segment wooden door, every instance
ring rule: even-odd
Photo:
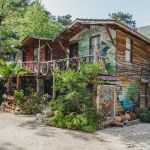
[[[78,43],[72,43],[74,44],[70,44],[70,49],[69,47],[70,51],[69,56],[70,58],[77,57],[78,57]]]
[[[51,55],[52,55],[51,51],[47,45],[45,48],[45,61],[49,61],[53,58],[52,57]]]
[[[116,98],[115,85],[98,85],[97,88],[97,96],[96,100],[97,108],[99,109],[103,109],[100,111],[102,111],[104,119],[105,118],[109,117],[113,117],[115,116],[115,112]]]

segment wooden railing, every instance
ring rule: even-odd
[[[52,75],[53,73],[54,68],[57,67],[61,70],[66,70],[70,68],[76,70],[78,70],[80,66],[80,65],[84,64],[89,63],[97,62],[101,60],[105,60],[107,58],[103,57],[97,57],[95,61],[94,58],[94,56],[90,55],[86,55],[88,56],[77,57],[62,59],[55,60],[49,61],[40,62],[39,66],[39,70],[40,74],[45,75],[45,76],[48,75]],[[27,68],[30,73],[38,73],[38,62],[36,61],[28,61],[26,62],[22,62],[21,61],[20,66]]]

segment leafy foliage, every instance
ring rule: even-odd
[[[150,124],[150,108],[142,108],[144,109],[139,109],[137,112],[138,117],[142,120],[141,121],[145,122],[149,122]]]
[[[44,98],[42,97],[36,93],[35,92],[31,92],[29,96],[25,96],[23,91],[21,89],[20,91],[16,91],[14,92],[14,96],[16,100],[17,105],[20,107],[24,114],[33,114],[40,113],[42,112],[44,108],[47,103],[47,101],[43,101]]]
[[[24,101],[24,94],[23,90],[19,90],[21,91],[15,91],[14,94],[15,99],[18,106],[22,105]]]
[[[31,35],[39,37],[48,38],[53,38],[63,30],[65,26],[71,22],[71,17],[70,15],[62,16],[57,17],[53,15],[43,7],[39,0],[0,0],[0,55],[1,59],[8,60],[8,59],[11,54],[16,52],[15,44],[16,45],[18,45],[26,36]]]
[[[27,70],[24,68],[18,66],[17,63],[10,63],[0,60],[0,75],[2,75],[2,76],[6,81],[7,79],[7,91],[8,95],[13,93],[13,84],[12,80],[14,76],[17,76],[22,75],[27,73]]]
[[[55,70],[56,89],[59,94],[59,96],[55,99],[50,101],[46,109],[50,111],[50,114],[56,114],[51,112],[58,112],[57,115],[52,116],[48,121],[47,123],[50,125],[58,127],[81,130],[88,132],[92,132],[96,130],[101,127],[98,121],[98,115],[94,104],[92,98],[93,98],[93,94],[89,85],[92,81],[93,84],[95,78],[98,74],[103,72],[103,65],[101,64],[88,64],[81,66],[80,71],[76,72],[72,70],[68,70],[63,72],[59,70]]]
[[[109,14],[109,16],[112,20],[113,19],[120,21],[124,23],[135,30],[137,30],[136,26],[136,22],[137,21],[133,20],[133,16],[130,14],[128,13],[119,12],[115,13]]]

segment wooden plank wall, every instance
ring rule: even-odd
[[[143,78],[150,79],[150,68],[149,70],[150,64],[149,66],[150,60],[150,50],[148,53],[148,44],[147,44],[144,42],[126,34],[120,31],[117,31],[117,66],[117,74],[123,76],[130,75],[134,78],[139,78],[140,80],[141,76],[142,66],[144,66],[144,71],[143,69],[144,75],[143,73]],[[126,42],[126,37],[130,37],[128,38],[132,39],[132,63],[125,62],[125,58]]]
[[[141,82],[141,78],[145,79],[146,80],[150,79],[150,47],[147,43],[140,40],[136,38],[126,34],[122,32],[117,30],[117,34],[116,41],[117,41],[116,45],[117,49],[117,71],[116,75],[120,78],[121,81],[136,80],[139,84],[140,88],[140,92],[141,106],[144,107],[145,105],[145,99],[146,95],[145,94],[146,84],[142,83]],[[129,37],[132,41],[132,63],[125,62],[125,58],[126,42],[126,37]]]

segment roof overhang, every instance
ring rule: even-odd
[[[50,39],[44,38],[32,36],[27,36],[21,43],[21,45],[17,46],[17,48],[22,49],[29,47],[35,47],[33,48],[39,47],[39,43],[40,45],[41,46],[47,42],[50,43],[53,41]]]
[[[70,38],[74,36],[80,32],[84,29],[89,27],[91,25],[101,25],[111,27],[115,29],[118,29],[125,32],[126,33],[130,34],[136,37],[149,44],[150,44],[150,40],[146,37],[142,35],[136,31],[124,24],[116,20],[104,19],[76,19],[73,23],[66,28],[59,36],[55,38],[55,40],[59,40],[65,42],[67,42]]]

